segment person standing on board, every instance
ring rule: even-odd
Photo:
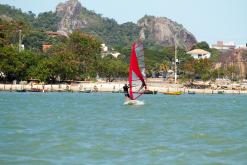
[[[123,90],[125,95],[126,101],[130,100],[129,90],[128,92],[129,87],[126,83],[123,87]]]

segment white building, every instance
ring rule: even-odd
[[[200,49],[196,49],[192,50],[186,53],[189,54],[195,59],[201,59],[210,58],[211,57],[211,53],[207,51]]]
[[[115,53],[110,53],[113,57],[117,58],[120,54],[119,52],[113,52]]]
[[[101,48],[102,52],[108,52],[108,48],[105,44],[101,44]]]
[[[25,48],[24,44],[21,44],[21,49],[22,51],[26,49]]]
[[[214,48],[220,50],[224,50],[235,49],[236,47],[235,43],[233,42],[226,42],[226,43],[223,41],[217,41],[217,43],[216,44],[212,44],[211,47],[212,48]]]
[[[109,50],[107,46],[105,44],[101,44],[101,56],[103,57],[107,57],[105,56],[111,55],[115,58],[116,58],[121,54],[118,52],[114,51],[114,49]]]
[[[240,49],[247,49],[247,44],[245,45],[238,45],[237,48]]]

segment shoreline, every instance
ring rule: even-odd
[[[122,88],[126,82],[81,82],[83,83],[69,84],[44,84],[46,85],[39,84],[35,84],[33,85],[29,84],[25,85],[17,84],[0,84],[0,91],[8,91],[15,92],[23,90],[29,92],[82,92],[86,93],[95,92],[107,92],[120,93],[122,90]],[[202,89],[188,88],[181,84],[169,84],[161,82],[151,82],[153,83],[148,83],[148,89],[152,91],[157,91],[158,93],[169,92],[182,92],[186,94],[190,92],[195,92],[195,94],[216,94],[220,93],[229,94],[247,94],[247,90],[235,89],[214,89],[208,88]]]

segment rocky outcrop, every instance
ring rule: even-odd
[[[247,76],[247,50],[245,49],[235,49],[233,50],[227,50],[221,51],[220,57],[219,60],[217,67],[217,68],[221,67],[225,70],[230,67],[233,67],[234,73],[232,76],[236,76],[234,74],[238,75],[238,78],[245,79]]]
[[[104,39],[115,38],[113,37],[107,37],[107,35],[111,36],[111,33],[118,34],[120,33],[111,31],[108,33],[109,29],[118,29],[118,31],[121,31],[121,25],[115,25],[115,22],[102,17],[82,7],[82,6],[78,0],[70,0],[64,3],[61,3],[57,6],[56,11],[57,15],[61,18],[58,28],[60,32],[66,33],[70,33],[75,30],[87,30],[87,32],[92,32],[92,33],[100,36]],[[193,34],[188,31],[181,25],[171,20],[164,17],[145,16],[137,22],[136,28],[131,27],[127,28],[128,32],[132,30],[136,35],[136,31],[133,29],[141,29],[140,33],[140,37],[145,40],[145,41],[154,45],[167,46],[173,46],[175,43],[180,47],[187,49],[189,49],[197,42]],[[117,36],[117,38],[121,38],[123,36]],[[112,41],[108,41],[108,43],[112,43]],[[134,39],[136,40],[139,38],[137,37]],[[115,27],[109,27],[114,25]],[[106,30],[102,29],[106,27]],[[104,36],[100,35],[104,34]]]
[[[0,19],[10,22],[11,21],[12,21],[14,20],[10,17],[6,15],[0,15]]]
[[[144,17],[138,21],[138,26],[141,27],[140,37],[143,39],[148,40],[155,43],[156,44],[164,46],[172,46],[176,43],[178,46],[186,49],[190,49],[197,41],[193,34],[188,31],[181,25],[171,20],[164,17],[144,16],[146,17]]]
[[[56,10],[57,15],[61,18],[61,20],[58,25],[58,31],[66,33],[70,33],[75,30],[78,29],[80,29],[86,26],[87,24],[87,22],[81,18],[81,15],[82,7],[79,1],[77,0],[70,0],[64,3],[61,3],[57,5]]]

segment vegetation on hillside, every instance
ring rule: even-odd
[[[137,26],[131,22],[120,25],[115,21],[107,18],[101,19],[101,16],[91,11],[85,10],[84,16],[97,18],[90,29],[83,29],[85,32],[77,31],[72,33],[68,38],[64,37],[51,37],[45,32],[56,30],[56,23],[60,20],[54,13],[50,12],[41,13],[37,17],[31,12],[22,14],[21,10],[5,5],[0,5],[0,15],[5,14],[14,20],[7,20],[0,19],[0,80],[10,82],[14,80],[19,80],[38,79],[45,82],[51,82],[69,80],[93,80],[98,76],[106,78],[109,81],[113,81],[117,78],[127,78],[128,72],[131,43],[137,40],[139,34],[139,30]],[[181,80],[188,80],[193,81],[194,79],[213,80],[219,77],[229,77],[237,72],[235,67],[225,70],[221,68],[214,69],[214,63],[217,62],[220,54],[216,49],[211,49],[206,42],[200,42],[192,48],[200,48],[211,52],[213,58],[202,60],[194,60],[190,55],[186,54],[186,50],[179,48],[177,52],[178,64],[178,73]],[[174,70],[174,59],[175,50],[174,46],[168,47],[163,47],[146,43],[144,41],[146,71],[148,77],[155,76],[165,77],[170,70]],[[111,45],[113,49],[121,54],[118,58],[114,58],[110,55],[105,57],[101,57],[100,49],[102,41],[106,41]],[[18,52],[18,46],[20,31],[21,29],[21,38],[22,42],[25,46],[25,51]],[[45,52],[42,51],[42,44],[51,44],[52,48]]]
[[[7,5],[1,5],[0,3],[0,16],[5,17],[7,19],[11,19],[7,21],[11,21],[12,19],[16,21],[20,21],[22,22],[29,23],[30,25],[34,22],[35,16],[35,14],[30,11],[27,13],[22,12],[22,10],[20,9],[16,9],[15,7]]]

